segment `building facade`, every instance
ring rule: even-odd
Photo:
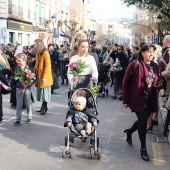
[[[53,38],[53,34],[54,28],[57,28],[57,21],[62,18],[68,18],[69,16],[69,0],[0,0],[0,28],[1,32],[0,37],[0,42],[5,44],[10,43],[15,43],[17,42],[24,46],[33,44],[35,39],[39,38],[43,39],[46,45],[49,43],[54,42],[60,44],[64,42],[68,42],[68,39],[66,38],[61,34],[59,34],[58,38]],[[53,16],[56,18],[52,19],[52,17]]]

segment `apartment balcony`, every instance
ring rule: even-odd
[[[31,21],[35,20],[36,16],[36,13],[33,12],[27,9],[25,9],[22,7],[18,6],[14,4],[9,4],[8,7],[8,15],[10,16],[7,16],[11,18],[20,19],[26,21]]]

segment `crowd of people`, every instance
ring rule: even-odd
[[[45,46],[43,40],[39,39],[34,40],[34,45],[22,47],[18,42],[14,45],[10,44],[10,43],[6,45],[0,44],[0,63],[1,67],[0,86],[0,104],[2,107],[2,99],[3,89],[11,93],[10,96],[10,102],[12,105],[16,105],[16,121],[14,125],[20,125],[22,112],[22,107],[25,106],[27,113],[27,119],[26,123],[31,123],[32,119],[32,111],[31,104],[35,102],[31,89],[34,84],[37,88],[37,93],[36,100],[42,103],[40,110],[36,110],[42,115],[46,114],[48,110],[48,103],[51,99],[51,94],[54,90],[59,88],[59,84],[58,77],[61,76],[61,84],[73,84],[77,78],[75,75],[69,74],[68,64],[81,58],[88,66],[80,76],[86,76],[90,75],[90,81],[97,83],[98,79],[98,66],[106,63],[110,65],[109,75],[111,88],[113,85],[113,96],[110,97],[115,100],[118,99],[123,102],[125,108],[129,107],[137,116],[137,121],[128,129],[123,132],[127,134],[126,140],[131,146],[132,142],[132,135],[137,129],[142,148],[140,150],[142,159],[149,162],[149,156],[146,147],[146,135],[147,131],[152,130],[153,126],[159,124],[157,119],[159,107],[158,100],[159,91],[164,88],[164,94],[163,94],[170,106],[170,99],[168,100],[170,92],[169,83],[170,85],[170,66],[169,62],[170,52],[170,35],[166,35],[163,40],[163,47],[157,45],[141,42],[139,46],[135,46],[131,49],[115,43],[110,47],[98,47],[95,41],[92,41],[89,45],[87,40],[81,40],[70,50],[68,46],[53,44],[49,44],[47,48]],[[35,74],[35,81],[29,84],[30,83],[21,82],[17,77],[17,75],[24,70],[30,70],[30,74]],[[167,112],[167,117],[163,135],[167,138],[169,131],[168,127],[170,120],[170,108]],[[0,122],[6,122],[3,118],[3,111],[1,106],[0,115]],[[10,85],[6,82],[6,77],[11,78]]]

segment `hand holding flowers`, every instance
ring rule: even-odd
[[[69,62],[68,68],[69,66],[69,74],[72,74],[73,76],[72,80],[74,83],[74,87],[76,87],[77,83],[77,76],[83,72],[84,72],[84,70],[87,66],[85,62],[80,59],[76,60],[78,61],[74,61],[70,63]]]
[[[119,60],[118,60],[113,64],[112,71],[114,71],[114,72],[123,70],[123,67],[121,65]]]
[[[34,73],[29,69],[26,67],[25,68],[21,68],[20,72],[17,72],[14,77],[15,81],[17,81],[18,84],[20,88],[21,93],[23,94],[26,89],[33,84],[36,78],[35,73]]]

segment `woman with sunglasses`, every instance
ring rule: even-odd
[[[110,98],[114,99],[117,99],[118,91],[121,96],[122,90],[122,82],[124,77],[125,71],[128,65],[128,59],[124,51],[124,47],[122,45],[118,45],[117,50],[117,52],[116,57],[114,63],[116,63],[114,64],[119,63],[122,69],[118,70],[120,69],[116,70],[112,70],[114,71],[114,95]]]

